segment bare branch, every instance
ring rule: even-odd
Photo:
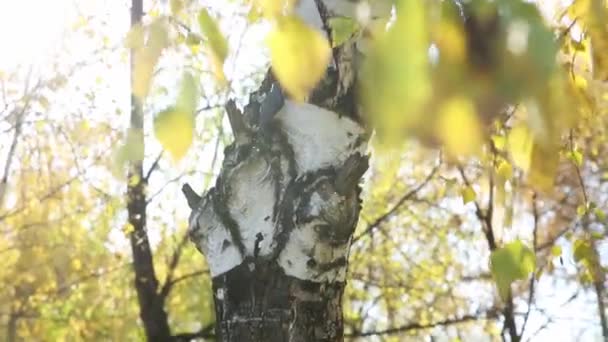
[[[188,241],[188,236],[187,231],[183,236],[175,251],[174,252],[170,262],[169,267],[166,278],[161,288],[160,295],[161,299],[165,300],[171,290],[174,283],[173,278],[182,253],[183,249]]]
[[[353,334],[346,334],[345,337],[361,337],[396,334],[406,332],[417,330],[430,329],[442,326],[447,326],[478,320],[486,320],[498,318],[498,310],[489,310],[483,317],[481,314],[467,315],[458,318],[448,319],[445,320],[427,324],[413,323],[399,327],[395,327],[383,330],[362,332]]]
[[[370,233],[375,229],[381,224],[388,219],[397,212],[404,203],[412,198],[423,188],[429,183],[438,170],[441,164],[439,162],[432,170],[422,182],[418,186],[411,190],[400,198],[395,205],[386,212],[377,218],[361,233],[357,236],[352,239],[353,243],[357,241],[366,235]]]
[[[153,172],[158,166],[161,159],[163,155],[164,151],[161,151],[153,163],[148,170],[144,178],[145,182],[148,182],[150,177]]]

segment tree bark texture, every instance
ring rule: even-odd
[[[295,102],[288,99],[269,121],[262,118],[265,98],[277,83],[270,72],[241,112],[232,101],[227,104],[226,109],[236,140],[225,149],[223,166],[214,187],[201,198],[185,184],[184,191],[192,210],[188,227],[191,239],[206,258],[212,274],[216,316],[216,333],[220,341],[342,341],[343,337],[341,300],[345,285],[349,247],[360,212],[360,179],[368,167],[367,142],[369,135],[359,118],[356,89],[358,51],[356,39],[333,49],[333,58],[324,78],[305,102]],[[299,2],[298,12],[308,24],[331,36],[326,21],[333,16],[354,16],[356,3],[348,1],[303,0]]]

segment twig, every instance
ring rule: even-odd
[[[527,305],[528,306],[520,332],[520,339],[523,337],[525,330],[529,317],[534,299],[535,289],[535,279],[536,273],[534,272],[531,277],[530,281],[528,298]],[[533,211],[533,250],[536,251],[537,249],[538,236],[539,216],[537,201],[537,196],[534,192],[532,201]]]
[[[445,320],[427,324],[413,323],[398,327],[389,328],[384,330],[370,331],[353,334],[346,334],[345,337],[361,337],[385,335],[395,334],[415,330],[429,329],[441,326],[446,326],[477,320],[484,320],[497,318],[498,316],[497,310],[489,310],[484,317],[478,314],[472,315],[466,315],[458,318],[448,319]]]
[[[375,229],[381,224],[389,218],[407,201],[413,197],[424,187],[429,183],[438,170],[441,164],[437,164],[422,182],[417,186],[413,189],[408,192],[399,199],[395,205],[386,212],[377,218],[361,233],[357,236],[353,237],[352,243],[357,241],[366,235],[370,233]]]
[[[161,299],[165,300],[171,290],[174,283],[173,282],[174,275],[182,253],[183,249],[188,241],[188,234],[187,232],[183,235],[182,239],[178,245],[172,256],[166,278],[161,288],[160,295]]]
[[[163,155],[164,151],[161,151],[153,163],[148,170],[144,178],[144,181],[147,183],[149,180],[153,172],[158,166],[161,159]]]

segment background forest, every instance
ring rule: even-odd
[[[371,149],[373,155],[364,186],[364,207],[351,246],[347,289],[343,298],[346,340],[377,341],[476,341],[513,340],[513,330],[523,340],[578,341],[608,341],[606,277],[608,189],[608,3],[602,0],[544,1],[498,0],[492,1],[397,1],[405,18],[380,22],[334,21],[335,42],[360,33],[380,36],[370,47],[364,70],[363,96],[376,132]],[[260,83],[270,63],[300,81],[299,62],[317,57],[317,46],[296,57],[292,45],[310,38],[307,31],[280,37],[249,1],[146,0],[142,25],[130,28],[130,2],[96,0],[0,1],[0,298],[0,341],[144,341],[134,278],[132,255],[133,227],[127,223],[126,184],[141,181],[127,176],[127,164],[142,159],[147,211],[146,243],[150,243],[158,288],[173,334],[212,339],[214,316],[211,282],[204,258],[187,239],[188,209],[180,187],[186,181],[198,190],[211,187],[222,163],[223,149],[233,140],[223,107],[229,98],[243,102]],[[142,130],[133,130],[129,119],[131,89],[144,98]],[[463,4],[472,7],[478,21],[464,23],[461,14]],[[272,0],[253,2],[267,12]],[[134,50],[132,76],[130,50]]]

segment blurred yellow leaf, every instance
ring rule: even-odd
[[[359,28],[358,24],[353,18],[341,17],[333,17],[329,19],[329,27],[331,28],[332,42],[332,47],[337,47],[341,45],[351,38]]]
[[[142,48],[144,45],[145,34],[143,26],[139,24],[132,27],[128,33],[125,39],[125,45],[127,48],[138,49]]]
[[[474,189],[472,187],[468,186],[464,188],[463,188],[461,192],[461,195],[463,200],[463,204],[467,204],[467,203],[475,201],[476,197],[476,193]]]
[[[148,38],[147,45],[156,54],[160,55],[163,49],[167,47],[170,43],[169,36],[165,21],[161,19],[157,19],[149,25],[149,34]]]
[[[171,13],[175,15],[180,13],[183,8],[184,4],[183,4],[182,0],[170,0],[170,5]]]
[[[590,3],[591,8],[588,17],[588,31],[591,41],[591,53],[593,76],[596,79],[603,81],[608,81],[608,9],[604,0],[591,0]]]
[[[448,20],[441,20],[434,33],[436,43],[439,48],[441,55],[441,57],[452,63],[460,63],[464,61],[466,50],[466,43],[462,25],[458,25],[452,21]]]
[[[426,19],[425,6],[422,2],[414,0],[401,0],[397,2],[396,20],[390,27],[387,32],[377,32],[377,36],[371,43],[370,50],[362,68],[362,81],[361,86],[363,103],[366,115],[375,127],[379,138],[384,142],[395,143],[402,139],[407,130],[413,128],[423,120],[423,107],[431,94],[428,53],[429,43],[426,27]]]
[[[82,269],[82,261],[78,259],[72,259],[72,266],[74,270],[78,271]]]
[[[531,163],[527,181],[537,189],[543,191],[549,191],[553,189],[555,174],[556,174],[559,161],[559,153],[556,145],[535,143],[533,145]]]
[[[225,82],[225,76],[223,70],[224,62],[228,55],[229,49],[228,43],[215,20],[204,8],[199,12],[198,19],[199,26],[204,37],[207,38],[208,43],[206,49],[211,61],[214,73],[220,82]]]
[[[324,75],[331,56],[331,48],[326,38],[318,31],[308,26],[296,16],[290,16],[281,19],[275,28],[269,35],[267,42],[269,46],[272,68],[275,75],[290,96],[299,101],[303,101],[309,93]]]
[[[508,136],[508,149],[515,165],[525,172],[529,170],[531,161],[532,151],[534,141],[530,131],[525,125],[519,125],[512,129]]]
[[[501,161],[498,165],[497,170],[497,175],[503,180],[508,180],[512,178],[513,174],[513,169],[510,163],[509,163],[505,161]]]
[[[170,153],[174,160],[179,160],[185,155],[193,140],[194,128],[194,118],[192,114],[183,110],[175,108],[171,108],[158,114],[154,121],[154,129],[155,135],[165,150]]]
[[[456,97],[447,101],[442,106],[439,113],[439,117],[437,125],[437,134],[444,144],[448,153],[453,156],[474,154],[479,151],[483,143],[482,134],[482,129],[477,117],[474,106],[471,101],[464,97]]]
[[[149,48],[144,48],[135,52],[134,59],[132,89],[134,95],[141,99],[147,95],[150,89],[154,69],[158,60],[159,55]]]
[[[140,98],[145,98],[150,90],[153,72],[156,65],[163,51],[169,44],[169,39],[165,21],[158,19],[153,22],[149,27],[148,39],[144,47],[138,48],[134,48],[134,65],[132,85],[132,90],[134,95]],[[128,43],[138,46],[141,42],[141,37],[137,30],[132,31],[133,36]]]

